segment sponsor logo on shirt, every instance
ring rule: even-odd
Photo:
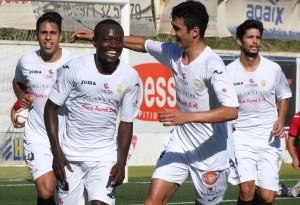
[[[30,69],[29,74],[41,74],[42,72],[38,70],[31,70]]]
[[[235,86],[243,85],[243,82],[237,82],[233,83],[234,85]]]
[[[86,85],[96,85],[96,82],[87,80],[81,80],[81,84]]]
[[[63,67],[61,68],[66,69],[66,68],[69,69],[69,66],[67,65],[63,65]]]
[[[206,172],[202,177],[202,181],[208,185],[212,185],[216,183],[216,181],[220,178],[220,174],[212,171],[208,171],[210,172]]]
[[[223,72],[223,71],[214,70],[213,73],[220,74],[224,73]]]

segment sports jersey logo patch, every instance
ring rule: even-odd
[[[192,84],[195,89],[199,89],[201,85],[201,84],[200,80],[196,79],[194,79]]]
[[[261,86],[264,86],[262,87],[266,86],[266,81],[264,80],[261,81]]]
[[[206,172],[202,177],[202,181],[208,185],[211,185],[215,184],[216,181],[220,178],[220,174],[215,172],[209,171],[211,172]]]
[[[124,87],[122,85],[118,85],[117,88],[117,93],[122,94],[124,91]]]

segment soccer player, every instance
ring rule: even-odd
[[[237,173],[237,182],[230,178],[229,181],[234,184],[239,184],[240,192],[237,204],[242,205],[254,204],[257,185],[257,198],[264,204],[271,204],[274,202],[279,180],[279,167],[281,159],[281,153],[280,138],[284,137],[284,123],[286,114],[288,107],[288,100],[291,96],[291,90],[280,66],[260,55],[259,52],[262,41],[263,25],[260,21],[254,20],[247,20],[238,26],[236,31],[237,43],[240,48],[240,57],[227,66],[227,70],[236,90],[238,96],[239,104],[238,118],[233,121],[234,133],[233,131],[234,150]],[[279,115],[277,110],[278,105]]]
[[[158,116],[159,120],[166,126],[176,126],[170,133],[170,139],[159,159],[152,177],[150,188],[144,204],[166,204],[170,198],[190,174],[196,191],[195,204],[217,204],[222,201],[225,192],[227,188],[227,180],[229,172],[229,166],[228,139],[231,132],[226,121],[236,119],[238,103],[236,93],[227,73],[223,61],[204,41],[204,36],[208,22],[208,15],[205,7],[201,2],[188,1],[179,4],[172,9],[172,29],[171,34],[175,37],[176,43],[154,41],[132,36],[124,37],[124,47],[141,52],[147,52],[169,68],[173,73],[176,85],[177,109],[169,109],[161,111]],[[72,37],[73,41],[77,38],[91,38],[88,31],[77,31]]]
[[[125,175],[125,166],[133,132],[133,121],[138,116],[141,93],[140,79],[137,71],[119,59],[123,48],[124,33],[120,24],[113,20],[107,19],[97,24],[94,30],[93,44],[96,48],[96,54],[80,57],[65,64],[60,71],[56,82],[50,91],[48,100],[45,107],[45,123],[53,154],[53,166],[54,172],[59,181],[58,190],[59,203],[66,205],[84,204],[84,192],[87,191],[88,199],[92,205],[109,204],[115,204],[115,187],[123,183]],[[57,110],[64,104],[67,108],[66,123],[67,127],[66,132],[60,142],[58,137]],[[115,137],[118,116],[120,120],[116,140]]]
[[[287,147],[288,151],[291,156],[292,160],[292,165],[295,172],[299,170],[300,162],[299,163],[300,159],[300,112],[297,112],[292,118],[290,122],[290,126],[288,134]],[[299,195],[300,191],[300,182],[298,182],[295,186],[290,189],[290,191],[293,197],[297,197]]]
[[[52,169],[52,163],[53,157],[50,149],[50,145],[44,125],[44,108],[48,95],[51,86],[55,80],[57,69],[62,65],[71,59],[77,57],[78,55],[60,47],[59,44],[63,37],[61,28],[62,18],[57,12],[47,12],[38,19],[36,25],[36,34],[40,49],[24,55],[20,58],[16,68],[15,75],[13,82],[13,89],[22,108],[30,108],[28,119],[25,124],[24,135],[24,151],[26,158],[26,163],[32,175],[38,194],[37,205],[54,205],[55,201],[53,196],[56,182]],[[63,124],[63,117],[60,117],[60,123]]]

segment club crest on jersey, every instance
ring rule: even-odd
[[[117,88],[117,93],[122,94],[124,91],[124,87],[122,85],[118,85]]]
[[[201,85],[201,84],[200,80],[196,79],[194,79],[192,84],[195,89],[199,89]]]
[[[220,178],[220,174],[212,171],[208,171],[210,172],[206,172],[202,177],[202,181],[208,185],[212,185],[216,183],[216,181]]]
[[[261,81],[261,86],[265,87],[266,85],[266,81],[264,80]]]

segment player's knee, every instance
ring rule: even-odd
[[[149,197],[148,196],[144,202],[144,205],[162,205],[167,203],[162,201],[161,201],[157,199]]]
[[[275,200],[275,197],[270,197],[272,196],[269,197],[261,198],[260,201],[263,202],[261,203],[266,205],[273,204]]]
[[[44,189],[40,190],[38,192],[38,197],[42,199],[48,199],[53,197],[54,195],[54,190]]]

